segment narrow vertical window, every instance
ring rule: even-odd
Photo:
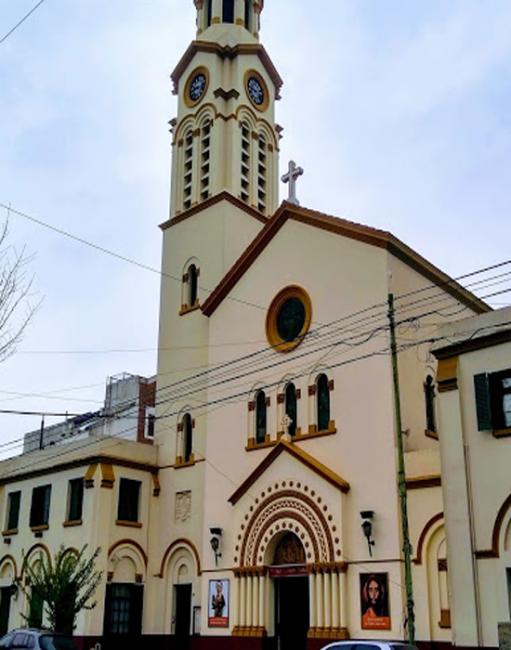
[[[210,155],[211,133],[211,123],[208,119],[201,128],[201,168],[200,172],[201,182],[201,200],[204,201],[209,197],[210,189]]]
[[[192,202],[192,189],[193,167],[193,134],[191,130],[185,135],[184,142],[184,174],[183,197],[183,207],[185,210],[191,208]]]
[[[251,135],[249,125],[245,122],[241,126],[241,199],[246,203],[250,202],[250,138]]]
[[[67,521],[72,522],[76,522],[82,520],[83,508],[84,486],[83,478],[69,480],[68,495],[68,506]]]
[[[182,454],[183,462],[186,463],[193,461],[193,424],[192,420],[191,415],[188,413],[184,415],[182,422],[182,448],[183,452]]]
[[[198,276],[197,267],[193,264],[188,267],[188,307],[193,307],[196,305],[198,294]]]
[[[235,22],[235,0],[223,0],[223,8],[222,21],[225,23],[231,23],[231,24]]]
[[[30,527],[47,526],[49,521],[51,493],[51,485],[45,485],[33,489],[30,516]]]
[[[285,412],[288,417],[291,421],[288,427],[288,433],[293,437],[295,436],[297,427],[297,398],[295,385],[291,383],[287,385],[285,393]]]
[[[211,26],[212,20],[212,0],[206,0],[206,25],[207,27]]]
[[[136,480],[121,478],[119,488],[118,511],[118,520],[124,522],[139,523],[139,506],[140,500],[141,482]]]
[[[330,392],[327,375],[321,373],[316,382],[316,407],[317,427],[318,431],[328,431],[330,424]]]
[[[255,407],[256,431],[255,441],[257,445],[266,442],[267,424],[267,408],[265,391],[260,390],[257,395]]]
[[[21,491],[18,491],[9,493],[8,498],[7,511],[6,530],[9,531],[17,530],[19,523],[19,517],[21,498]]]
[[[432,376],[428,375],[424,384],[425,407],[426,413],[426,427],[428,431],[436,433],[437,429],[435,411],[435,391],[434,380]]]
[[[267,197],[267,144],[264,137],[260,135],[258,143],[258,210],[264,214],[266,213]]]
[[[252,4],[252,0],[245,0],[245,28],[250,31],[251,29],[251,24]]]

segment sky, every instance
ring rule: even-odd
[[[9,244],[32,258],[28,270],[33,279],[32,302],[43,302],[15,355],[0,365],[0,409],[80,413],[101,408],[107,377],[124,372],[149,376],[156,372],[161,248],[160,224],[168,219],[171,151],[168,121],[177,113],[169,76],[195,34],[194,0],[45,0],[32,15],[0,45],[0,204],[11,205],[12,213],[0,208],[0,224],[9,216]],[[266,0],[260,37],[284,81],[276,119],[284,128],[280,159],[282,174],[291,158],[306,170],[297,187],[301,205],[391,232],[453,277],[510,259],[511,155],[511,4],[497,0],[431,0],[425,3],[401,0]],[[22,434],[40,427],[41,417],[0,414],[0,456],[19,453]],[[36,0],[0,0],[0,39],[37,4]],[[155,270],[142,269],[35,223],[14,210]],[[490,301],[497,308],[511,303],[510,292]],[[61,419],[46,417],[47,425]]]

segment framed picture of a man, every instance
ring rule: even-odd
[[[209,609],[208,626],[218,628],[227,628],[229,625],[229,580],[210,580],[209,585]]]
[[[372,574],[360,574],[361,604],[361,626],[363,630],[391,630],[391,625],[388,590],[388,573],[374,573]]]

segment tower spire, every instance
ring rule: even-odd
[[[223,192],[227,192],[265,216],[272,214],[278,205],[278,159],[280,130],[275,121],[275,103],[278,98],[282,81],[270,58],[258,41],[260,14],[263,8],[263,0],[194,0],[197,13],[197,38],[188,48],[172,74],[175,92],[178,96],[178,116],[171,122],[173,138],[171,217],[181,214]]]
[[[259,40],[260,15],[264,5],[264,0],[194,0],[197,13],[197,39],[210,40],[217,40],[218,32],[225,32],[227,26],[232,36],[236,33],[241,42],[248,40]]]

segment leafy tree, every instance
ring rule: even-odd
[[[29,564],[28,558],[24,558],[24,571],[28,579],[27,584],[18,583],[28,600],[30,614],[24,617],[31,626],[40,626],[42,604],[45,609],[51,631],[71,634],[76,626],[76,616],[82,610],[92,610],[98,603],[92,600],[95,592],[102,579],[102,572],[95,569],[96,561],[101,549],[97,548],[90,558],[85,557],[86,545],[78,552],[61,545],[53,557],[49,557],[41,553],[35,563]]]

